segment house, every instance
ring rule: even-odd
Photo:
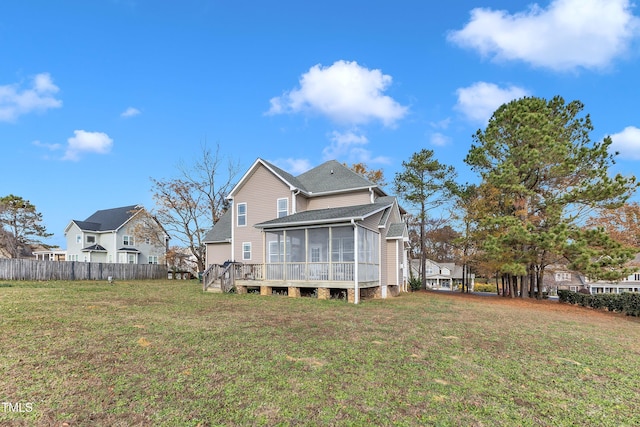
[[[336,161],[328,161],[296,177],[263,159],[257,159],[227,196],[231,207],[205,236],[208,269],[203,276],[205,289],[221,275],[221,264],[234,270],[236,288],[239,294],[258,289],[261,294],[314,295],[321,299],[345,295],[349,302],[357,303],[364,297],[386,298],[406,289],[408,231],[403,217],[406,213],[398,204],[396,198],[388,195],[379,187]]]
[[[581,291],[587,291],[591,294],[609,293],[640,292],[640,269],[619,281],[592,280],[578,272],[569,270],[560,266],[553,265],[547,268],[544,277],[544,289],[548,290],[552,295],[556,294],[558,290],[568,290],[576,292]],[[640,254],[636,254],[635,259],[628,264],[629,267],[640,266]]]
[[[35,250],[32,253],[35,257],[36,260],[61,261],[65,261],[66,255],[66,250],[57,247],[48,248],[40,247]]]
[[[146,264],[164,264],[169,238],[163,227],[140,205],[131,205],[111,209],[99,210],[83,221],[72,220],[66,228],[64,232],[67,244],[66,261],[75,261],[113,263]]]
[[[448,262],[443,263],[439,263],[426,258],[425,267],[425,274],[426,284],[429,289],[455,291],[462,285],[464,277],[463,266]],[[412,274],[416,277],[420,276],[420,259],[413,259],[411,262]],[[467,271],[467,278],[470,290],[473,290],[475,282],[475,274],[471,273]]]

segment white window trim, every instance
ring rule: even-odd
[[[277,201],[277,218],[282,218],[281,213],[284,213],[283,217],[289,215],[289,199],[287,198],[278,198]],[[283,210],[280,209],[280,202],[283,201],[286,203],[285,209]]]
[[[243,261],[251,260],[252,254],[252,246],[251,242],[243,242],[242,245],[242,257]],[[248,257],[245,256],[246,252],[245,249],[245,245],[248,245]]]
[[[248,203],[244,202],[242,203],[238,203],[236,209],[236,225],[239,227],[244,227],[246,226],[248,222],[247,217],[247,204]],[[241,206],[244,206],[244,215],[242,216],[244,219],[244,224],[240,224],[240,220],[241,216],[239,212]]]

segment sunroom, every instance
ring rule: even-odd
[[[357,224],[320,226],[301,228],[265,229],[263,234],[265,253],[264,279],[268,281],[297,282],[299,286],[324,287],[330,286],[345,288],[378,286],[380,278],[380,234]]]

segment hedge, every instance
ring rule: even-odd
[[[631,316],[640,317],[640,293],[627,292],[620,294],[607,293],[594,295],[575,292],[567,290],[558,290],[558,295],[560,303],[565,303],[598,309],[605,309],[612,312],[619,312]]]

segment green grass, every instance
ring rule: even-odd
[[[13,282],[0,288],[0,402],[21,403],[23,412],[10,412],[0,403],[0,425],[203,425],[315,425],[552,426],[640,426],[640,320],[551,302],[522,302],[493,297],[469,297],[431,293],[416,293],[382,301],[367,301],[357,306],[338,301],[203,293],[196,282],[98,282]]]

